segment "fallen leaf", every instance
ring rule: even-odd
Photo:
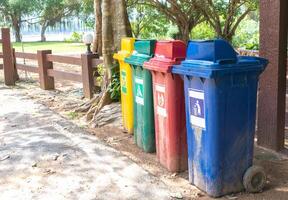
[[[56,161],[59,157],[61,155],[56,154],[58,155],[54,155],[53,160]]]
[[[170,197],[178,199],[183,199],[183,197],[181,193],[179,192],[175,192],[177,193],[172,193],[171,192]]]
[[[238,197],[233,195],[226,195],[226,198],[230,200],[238,199]]]
[[[0,159],[0,161],[3,161],[10,158],[10,155],[6,155]]]
[[[50,169],[46,169],[44,172],[44,173],[49,174],[55,174],[57,172],[55,171]]]

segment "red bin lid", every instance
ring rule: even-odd
[[[186,55],[186,45],[183,41],[179,40],[172,40],[168,41],[158,41],[156,42],[155,53],[155,57],[169,59],[175,61],[177,60],[181,60],[185,59]]]
[[[155,50],[155,54],[154,58],[150,59],[150,61],[144,63],[144,68],[155,71],[166,72],[170,72],[173,64],[180,64],[181,61],[185,59],[186,55],[186,45],[183,41],[179,40],[168,40],[166,41],[157,41],[156,43]]]

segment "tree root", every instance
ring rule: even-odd
[[[97,115],[102,108],[106,105],[110,104],[112,101],[110,97],[110,95],[108,91],[109,90],[106,90],[102,92],[101,98],[99,98],[99,100],[97,104],[98,105],[96,105],[89,110],[86,116],[86,119],[91,121],[90,122],[90,123],[94,121]]]
[[[74,110],[75,112],[86,113],[86,115],[85,116],[87,121],[89,121],[89,123],[92,123],[95,119],[100,110],[106,105],[110,104],[112,101],[110,97],[110,94],[107,89],[106,89],[96,96],[87,102],[84,103]]]
[[[79,112],[86,113],[85,117],[91,126],[94,120],[96,120],[96,117],[99,112],[104,106],[109,104],[113,102],[112,101],[110,97],[110,94],[108,90],[109,83],[111,82],[111,78],[107,78],[110,77],[109,73],[106,72],[106,73],[103,78],[102,86],[102,90],[101,93],[94,97],[89,101],[81,105],[79,108],[75,109],[75,112]]]
[[[84,113],[88,112],[90,108],[94,105],[98,103],[98,101],[100,94],[97,94],[97,95],[93,97],[93,98],[86,102],[82,104],[77,108],[73,111],[75,112]]]

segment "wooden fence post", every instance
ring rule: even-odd
[[[53,69],[53,62],[47,61],[47,54],[52,54],[52,51],[50,50],[39,50],[37,51],[37,55],[39,70],[39,77],[40,85],[41,89],[47,90],[51,90],[55,89],[54,78],[55,77],[49,77],[47,72],[49,68],[50,69]]]
[[[2,38],[3,60],[4,78],[5,85],[10,86],[11,86],[15,85],[14,72],[13,56],[11,44],[10,35],[10,29],[8,28],[2,28],[1,30],[2,34]]]
[[[260,0],[260,56],[267,58],[270,64],[261,76],[259,85],[258,116],[258,124],[257,141],[258,145],[277,151],[280,151],[284,149],[285,135],[285,124],[286,80],[287,48],[287,32],[288,4],[287,0],[272,1],[270,0]]]
[[[81,55],[82,67],[82,76],[83,88],[83,92],[85,97],[91,99],[93,96],[94,81],[93,72],[92,59],[95,58],[99,58],[99,56],[98,55],[90,54],[83,54]]]

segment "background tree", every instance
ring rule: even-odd
[[[138,0],[137,3],[150,6],[155,8],[160,12],[164,14],[170,21],[178,27],[179,33],[179,39],[181,39],[184,41],[188,41],[191,31],[196,25],[202,21],[202,17],[201,13],[198,8],[196,10],[195,4],[196,0],[165,0],[167,1],[159,0]]]
[[[94,8],[95,18],[94,33],[93,50],[93,52],[97,52],[100,55],[102,55],[102,9],[101,11],[102,0],[94,0]]]
[[[102,85],[102,93],[100,97],[97,97],[97,103],[99,100],[99,103],[95,106],[90,109],[90,117],[95,117],[101,108],[105,105],[110,103],[111,99],[108,92],[108,88],[111,81],[113,64],[113,55],[114,49],[113,45],[114,41],[113,34],[113,29],[112,16],[113,10],[111,9],[112,5],[112,0],[102,0],[102,32],[102,47],[103,47],[102,51],[104,68],[105,68],[105,72]]]
[[[203,15],[205,19],[211,26],[216,32],[217,36],[227,40],[231,42],[236,30],[243,19],[252,11],[257,10],[258,0],[198,0],[195,4],[197,8]]]
[[[16,40],[18,42],[22,41],[21,40],[21,25],[24,21],[28,21],[24,18],[26,17],[32,13],[36,9],[38,5],[36,0],[24,0],[26,1],[20,0],[0,0],[0,16],[4,17],[7,21],[10,21],[14,31]]]
[[[82,0],[82,3],[81,8],[79,14],[80,19],[84,22],[86,26],[90,28],[94,28],[95,22],[94,5],[94,0]]]
[[[116,15],[114,15],[114,19],[116,23],[114,26],[117,29],[113,29],[117,32],[116,39],[117,43],[118,41],[117,48],[119,50],[121,42],[121,38],[125,35],[126,36],[132,36],[132,30],[128,15],[127,9],[126,0],[114,0],[115,2],[115,7],[117,11],[117,7],[119,8],[118,13],[116,12]],[[118,5],[117,4],[118,2]]]
[[[48,26],[53,26],[58,22],[59,22],[65,17],[67,17],[79,12],[81,6],[81,2],[78,0],[40,0],[39,3],[39,11],[40,13],[36,16],[39,16],[40,20],[41,30],[41,40],[42,42],[46,41],[45,33]]]
[[[109,87],[111,87],[111,83],[113,76],[113,74],[119,72],[119,66],[114,62],[113,57],[113,53],[117,51],[120,47],[120,42],[122,37],[132,36],[130,24],[128,20],[128,16],[126,6],[126,0],[94,0],[95,10],[95,39],[94,44],[98,49],[99,40],[97,40],[97,36],[102,42],[102,46],[103,64],[104,73],[103,77],[101,93],[95,97],[81,108],[79,110],[83,111],[88,109],[86,117],[93,122],[96,116],[103,106],[108,105],[111,101],[111,95],[109,92]]]
[[[109,34],[112,34],[114,43],[113,44],[114,51],[118,50],[120,47],[120,42],[122,37],[125,36],[132,36],[132,32],[131,27],[128,16],[127,9],[126,1],[124,0],[111,0],[111,5],[109,5],[110,9],[112,9],[111,19],[112,21],[112,32]],[[97,52],[100,54],[102,53],[103,37],[104,37],[102,32],[103,28],[102,26],[103,24],[102,20],[103,20],[102,12],[103,10],[103,0],[94,0],[95,25],[93,48],[93,52]]]
[[[217,35],[214,30],[210,25],[210,24],[205,21],[199,24],[194,28],[193,29],[191,33],[191,39],[198,40],[205,40],[213,38],[215,38]]]
[[[129,17],[132,29],[133,36],[137,38],[158,38],[165,37],[171,25],[169,21],[164,15],[154,8],[147,6],[139,4],[131,4],[128,8]]]

